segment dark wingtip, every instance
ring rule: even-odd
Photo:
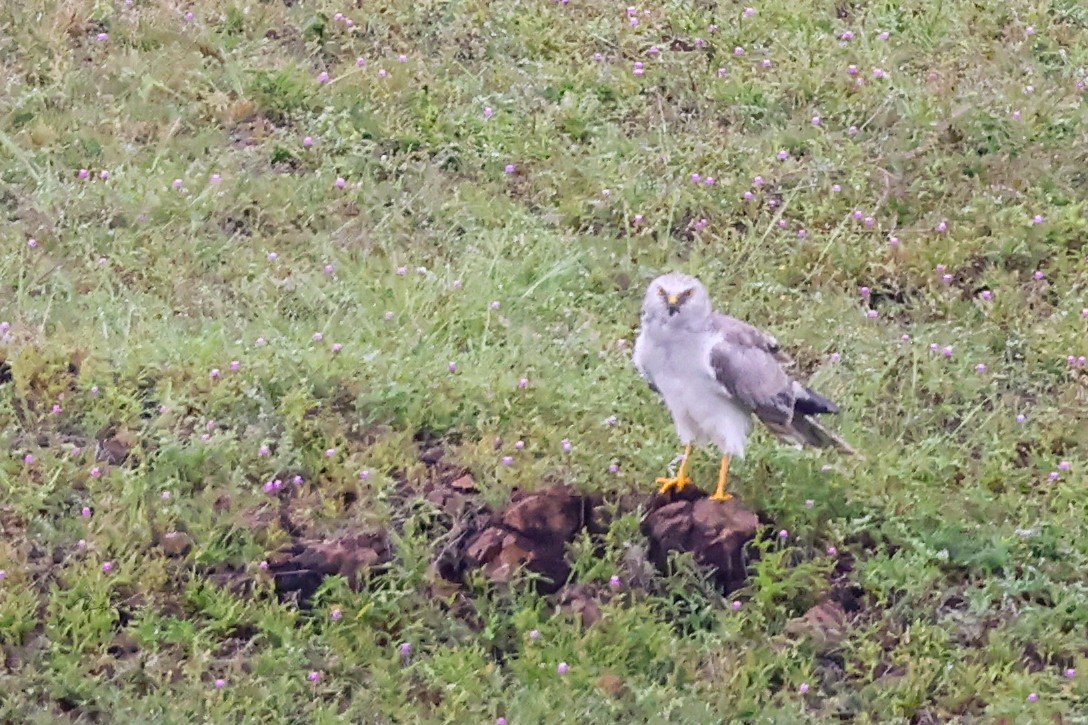
[[[835,403],[807,388],[804,388],[806,395],[796,399],[794,408],[796,412],[803,415],[834,414],[838,413],[839,409]]]

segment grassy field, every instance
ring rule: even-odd
[[[638,4],[502,0],[276,1],[29,0],[0,7],[0,360],[0,693],[2,723],[341,723],[1088,722],[1088,415],[1088,91],[1088,9],[1076,0],[864,2],[789,1]],[[644,284],[668,268],[697,273],[721,308],[773,332],[798,361],[798,371],[844,410],[833,422],[866,460],[786,449],[760,433],[733,470],[733,488],[771,532],[744,588],[724,596],[686,556],[670,576],[636,577],[640,518],[678,445],[670,418],[629,362]],[[599,593],[600,620],[588,627],[520,580],[502,587],[472,575],[460,588],[437,580],[431,561],[458,521],[418,495],[437,469],[426,453],[438,449],[445,469],[471,473],[476,505],[502,506],[512,492],[563,482],[619,508],[607,532],[572,545],[573,580]],[[387,536],[392,563],[358,582],[327,576],[308,603],[275,596],[266,562],[285,546],[364,532]],[[711,488],[717,459],[701,453],[692,472],[698,486]],[[849,594],[851,605],[820,614],[830,591]]]

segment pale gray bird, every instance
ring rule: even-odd
[[[640,330],[633,351],[633,363],[655,392],[661,395],[672,416],[679,437],[686,450],[676,477],[658,479],[662,493],[689,485],[688,463],[694,446],[716,445],[723,453],[717,488],[711,499],[726,500],[732,497],[725,491],[731,457],[743,458],[754,414],[780,439],[796,446],[834,447],[848,454],[856,453],[842,438],[824,428],[813,416],[823,413],[838,413],[837,405],[792,378],[782,366],[792,362],[772,336],[744,322],[714,311],[706,289],[699,279],[675,271],[656,278],[649,284],[643,301]]]

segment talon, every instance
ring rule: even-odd
[[[719,494],[716,492],[708,497],[712,500],[721,501],[727,501],[733,498],[732,494],[726,493]]]
[[[687,473],[689,463],[693,447],[691,444],[687,444],[680,467],[675,477],[664,477],[656,479],[656,483],[660,484],[659,494],[663,494],[674,489],[678,491],[690,484],[691,480]]]
[[[673,489],[680,491],[691,483],[691,479],[686,476],[682,477],[678,476],[674,478],[659,478],[655,481],[661,486],[658,493],[663,494]]]

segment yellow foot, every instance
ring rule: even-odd
[[[732,499],[734,497],[732,495],[726,492],[716,492],[708,497],[712,500],[723,501],[727,501]]]
[[[672,478],[659,478],[655,480],[661,487],[658,493],[663,494],[673,489],[679,491],[691,483],[691,479],[685,475]]]
[[[675,477],[671,478],[664,477],[656,479],[656,482],[661,485],[658,493],[663,494],[675,488],[678,492],[692,482],[687,473],[693,447],[690,443],[685,448],[682,461]]]

